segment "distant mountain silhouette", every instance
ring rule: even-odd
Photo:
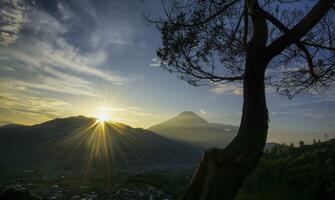
[[[227,145],[234,137],[238,130],[236,126],[216,123],[211,123],[202,118],[193,112],[189,111],[185,111],[174,117],[168,120],[153,126],[148,129],[153,131],[163,136],[173,139],[197,145],[203,147],[219,147],[221,148]]]
[[[7,124],[0,126],[0,128],[6,128],[21,127],[26,127],[26,125],[17,124],[13,123],[9,123],[11,124]]]
[[[182,125],[189,124],[205,124],[209,122],[207,121],[196,114],[194,112],[190,111],[184,111],[176,116],[162,123],[169,124],[184,124]]]
[[[150,131],[138,128],[133,128],[124,124],[111,122],[97,123],[96,119],[79,116],[52,120],[44,123],[31,126],[24,126],[4,127],[0,129],[0,168],[39,168],[47,166],[60,167],[63,169],[84,169],[89,165],[95,168],[106,164],[113,168],[118,167],[124,169],[154,167],[163,167],[194,166],[196,162],[200,159],[203,149],[184,143],[165,138]]]

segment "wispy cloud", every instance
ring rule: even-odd
[[[124,110],[126,110],[128,114],[130,114],[138,116],[150,116],[154,115],[150,112],[149,112],[144,108],[136,106],[130,106],[126,109]]]
[[[205,110],[201,109],[200,110],[201,114],[206,115],[207,115],[207,112]]]
[[[0,47],[0,66],[2,82],[7,82],[11,84],[11,89],[16,88],[25,88],[45,90],[70,94],[79,95],[98,96],[93,79],[101,79],[116,85],[121,85],[127,82],[128,78],[118,75],[111,71],[106,69],[106,53],[104,49],[95,49],[95,51],[87,51],[84,53],[67,42],[65,38],[65,34],[68,30],[67,24],[63,24],[52,16],[40,10],[33,8],[29,8],[26,12],[24,21],[28,34],[21,38],[15,38],[15,45]],[[14,14],[16,9],[21,12],[22,8],[18,7],[18,2],[14,1],[10,8]],[[65,6],[60,6],[65,19],[69,18],[70,11],[66,10]],[[6,6],[11,3],[5,2]],[[6,10],[0,12],[7,12]]]
[[[141,110],[146,110],[144,108],[135,106],[131,106],[127,108],[131,110],[136,110],[140,111]]]
[[[152,63],[150,65],[150,66],[155,67],[159,67],[161,65],[161,61],[160,60],[156,58],[152,58],[151,62],[152,61]]]
[[[22,1],[18,0],[2,0],[0,3],[0,8],[1,6],[0,13],[0,45],[4,46],[8,46],[14,43],[20,36],[20,32],[25,20],[24,19],[24,9]]]
[[[73,2],[73,6],[74,5],[81,10],[81,14],[85,14],[85,20],[89,21],[93,23],[94,29],[90,26],[84,24],[80,27],[91,33],[86,36],[88,45],[93,49],[104,49],[112,47],[119,50],[129,46],[136,42],[136,25],[132,21],[134,20],[129,20],[130,15],[124,13],[126,11],[121,9],[124,7],[122,4],[128,4],[121,1],[110,1],[104,2],[104,6],[100,6],[92,1],[86,1],[84,0],[79,2]],[[59,2],[58,6],[63,18],[68,19],[72,19],[78,17],[75,13],[71,12],[67,6]],[[77,22],[85,23],[86,21],[77,18]],[[110,11],[110,7],[115,8],[112,13]]]
[[[32,121],[37,120],[35,121],[45,120],[49,120],[60,116],[64,114],[68,108],[68,103],[58,99],[28,95],[11,93],[2,93],[0,97],[1,111],[4,115],[0,116],[0,121],[6,121],[6,118],[10,118],[15,121],[19,122],[24,123],[25,119],[28,121]]]
[[[214,88],[211,89],[211,93],[212,92],[216,94],[233,94],[238,96],[242,96],[243,94],[243,89],[240,87],[234,85],[220,84],[215,84]]]
[[[94,33],[91,35],[90,42],[93,48],[107,47],[111,45],[125,46],[126,45],[133,40],[133,36],[135,31],[132,26],[127,25],[129,24],[120,23],[116,24],[117,23],[98,23],[97,26],[98,26]]]
[[[105,52],[98,52],[94,54],[82,55],[62,38],[58,38],[57,40],[49,42],[47,41],[42,41],[31,38],[28,40],[23,40],[13,48],[4,48],[0,49],[1,56],[0,57],[0,62],[6,62],[7,64],[11,64],[7,62],[19,61],[22,67],[29,65],[33,70],[38,70],[46,66],[52,67],[55,70],[69,70],[73,72],[81,73],[85,75],[97,77],[116,84],[122,84],[126,82],[127,78],[117,75],[107,70],[103,71],[93,65],[99,65],[104,64]]]
[[[280,111],[278,112],[270,112],[269,114],[272,116],[285,115],[290,115],[299,113],[296,111]]]
[[[305,112],[307,113],[302,113],[303,116],[313,119],[325,119],[329,121],[329,120],[333,121],[335,117],[335,114],[334,113],[322,112]]]

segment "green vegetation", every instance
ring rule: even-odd
[[[284,199],[288,200],[311,199],[335,199],[335,139],[327,142],[316,142],[312,145],[305,145],[300,141],[300,147],[296,148],[292,145],[282,145],[275,147],[270,151],[265,153],[261,161],[256,169],[248,178],[245,182],[243,187],[239,192],[236,199],[240,200],[251,199],[269,199],[277,200]]]
[[[324,200],[331,199],[335,199],[335,140],[330,141],[321,143],[321,142],[310,145],[301,145],[299,148],[292,145],[277,145],[270,150],[265,152],[261,161],[255,171],[250,175],[237,195],[236,200],[258,200],[262,199],[267,200],[297,200],[320,199]],[[186,187],[192,174],[192,171],[175,172],[153,171],[129,177],[125,183],[125,187],[149,185],[159,189],[176,198],[179,197]]]

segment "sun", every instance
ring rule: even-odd
[[[97,117],[97,121],[99,122],[103,122],[108,121],[110,117],[109,116],[107,113],[99,113],[99,115]]]

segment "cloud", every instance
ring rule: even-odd
[[[65,113],[68,108],[69,104],[61,100],[55,99],[54,98],[40,97],[29,95],[10,93],[2,93],[0,97],[0,101],[2,113],[4,113],[8,118],[8,114],[12,116],[17,120],[21,120],[20,118],[38,119],[38,122],[42,118],[46,120],[55,118]],[[0,120],[4,120],[6,119],[1,117]]]
[[[15,46],[0,47],[0,77],[3,82],[8,82],[7,88],[16,90],[20,88],[58,92],[76,95],[99,96],[96,91],[95,80],[103,80],[115,85],[122,85],[129,81],[128,78],[118,75],[111,71],[106,69],[101,69],[106,67],[107,54],[104,49],[96,49],[93,51],[82,51],[67,42],[65,35],[69,29],[67,24],[64,24],[47,13],[30,7],[26,12],[25,26],[27,30],[27,34],[16,41]],[[60,6],[63,15],[71,15],[70,11],[66,11],[66,6]],[[63,16],[67,19],[69,17]]]
[[[206,115],[207,115],[207,112],[202,109],[200,109],[201,114]]]
[[[144,108],[135,106],[131,106],[129,107],[128,108],[128,109],[133,110],[146,110]]]
[[[139,116],[152,116],[153,114],[149,112],[144,112],[132,111],[131,114]]]
[[[103,79],[110,82],[120,85],[126,82],[127,78],[117,75],[107,70],[102,71],[102,70],[94,66],[104,64],[105,57],[105,53],[100,51],[84,55],[80,53],[63,39],[59,38],[54,41],[42,41],[32,38],[28,38],[30,39],[23,40],[14,48],[4,48],[0,49],[0,51],[3,56],[1,56],[2,60],[20,61],[21,64],[27,65],[36,69],[41,68],[44,66],[49,66],[59,70],[69,70],[73,72],[77,72],[88,75]]]
[[[55,62],[56,57],[48,59],[48,56],[42,56],[47,54],[49,51],[41,46],[31,44],[25,46],[23,42],[23,46],[18,49],[12,49],[8,48],[4,49],[0,49],[0,67],[2,82],[7,82],[7,89],[14,89],[18,87],[22,87],[42,90],[46,90],[54,92],[58,92],[76,95],[98,96],[94,88],[93,83],[74,73],[70,73],[66,68],[74,67],[71,65],[56,66],[62,64]],[[26,46],[30,47],[36,47],[36,49],[29,51]],[[10,66],[10,70],[1,66]],[[77,69],[72,71],[77,72]],[[31,40],[33,44],[35,42]]]
[[[131,45],[137,42],[136,38],[137,24],[134,23],[134,20],[138,20],[138,18],[133,18],[132,15],[126,14],[125,13],[129,12],[128,7],[129,4],[121,1],[108,1],[103,4],[98,4],[92,1],[86,1],[84,0],[79,3],[73,1],[73,4],[76,8],[76,10],[80,9],[80,12],[71,12],[67,6],[59,3],[58,7],[61,14],[65,18],[73,20],[75,17],[76,23],[82,23],[80,29],[84,30],[88,34],[84,36],[90,48],[95,49],[105,49],[113,47],[113,50],[118,50],[122,49],[127,46]],[[111,12],[110,8],[114,8],[112,12]]]
[[[334,113],[318,112],[305,112],[307,113],[303,113],[303,116],[313,119],[320,120],[320,119],[324,119],[329,121],[329,120],[333,121],[335,117],[335,114]]]
[[[152,64],[151,62],[150,66],[155,67],[159,67],[161,65],[161,61],[159,59],[155,58],[152,59]]]
[[[123,107],[104,106],[103,106],[99,108],[99,111],[102,112],[111,114],[111,116],[113,116],[114,121],[116,118],[114,117],[117,117],[119,121],[121,119],[120,116],[124,116],[126,118],[129,118],[129,116],[150,116],[154,115],[150,112],[146,111],[146,109],[139,107],[135,106]],[[128,120],[130,119],[126,119]]]
[[[72,18],[76,17],[75,16],[74,14],[64,2],[58,2],[57,6],[58,10],[61,15],[61,19],[66,21],[71,19]]]
[[[135,106],[131,106],[127,108],[126,111],[130,114],[138,116],[151,116],[154,115],[150,112],[147,112],[145,108]]]
[[[90,40],[91,46],[91,47],[96,48],[101,48],[101,47],[105,48],[111,45],[114,45],[123,46],[128,44],[134,40],[134,33],[135,31],[133,27],[128,24],[124,23],[107,23],[109,22],[102,23],[98,21],[97,27],[93,33],[92,32]]]
[[[216,94],[231,94],[231,93],[238,96],[242,96],[243,94],[243,89],[240,87],[234,85],[220,84],[215,84],[215,87],[211,89],[211,93],[212,92]]]
[[[24,18],[24,9],[22,1],[18,0],[2,0],[0,3],[0,8],[1,6],[0,13],[0,45],[5,47],[10,45],[14,43],[20,36],[20,32],[23,25],[25,21]]]
[[[238,96],[242,96],[243,94],[243,89],[241,88],[234,88],[233,93]]]
[[[49,40],[55,37],[57,38],[61,36],[69,31],[69,29],[67,25],[62,23],[58,20],[49,14],[43,11],[33,7],[30,7],[25,10],[25,23],[24,27],[29,31],[35,36],[36,36],[42,40]]]
[[[107,70],[103,71],[93,65],[103,65],[106,57],[105,52],[101,51],[84,55],[81,54],[63,39],[56,40],[57,46],[52,46],[49,44],[41,44],[42,56],[44,56],[42,61],[47,63],[58,68],[66,68],[70,70],[98,77],[108,81],[119,85],[124,83],[127,79],[118,75]]]
[[[296,111],[281,111],[279,112],[270,112],[270,115],[272,116],[285,115],[290,115],[299,113]]]
[[[27,88],[37,90],[62,93],[67,94],[76,95],[91,96],[96,97],[100,95],[98,94],[90,88],[84,85],[82,86],[72,86],[67,82],[62,82],[61,80],[52,78],[50,77],[43,77],[42,79],[34,81],[28,81],[14,80],[12,79],[8,81],[7,82],[11,89],[22,90],[26,90]]]
[[[98,109],[101,111],[105,111],[110,112],[108,111],[119,112],[126,112],[127,110],[128,109],[113,107],[103,106]]]

